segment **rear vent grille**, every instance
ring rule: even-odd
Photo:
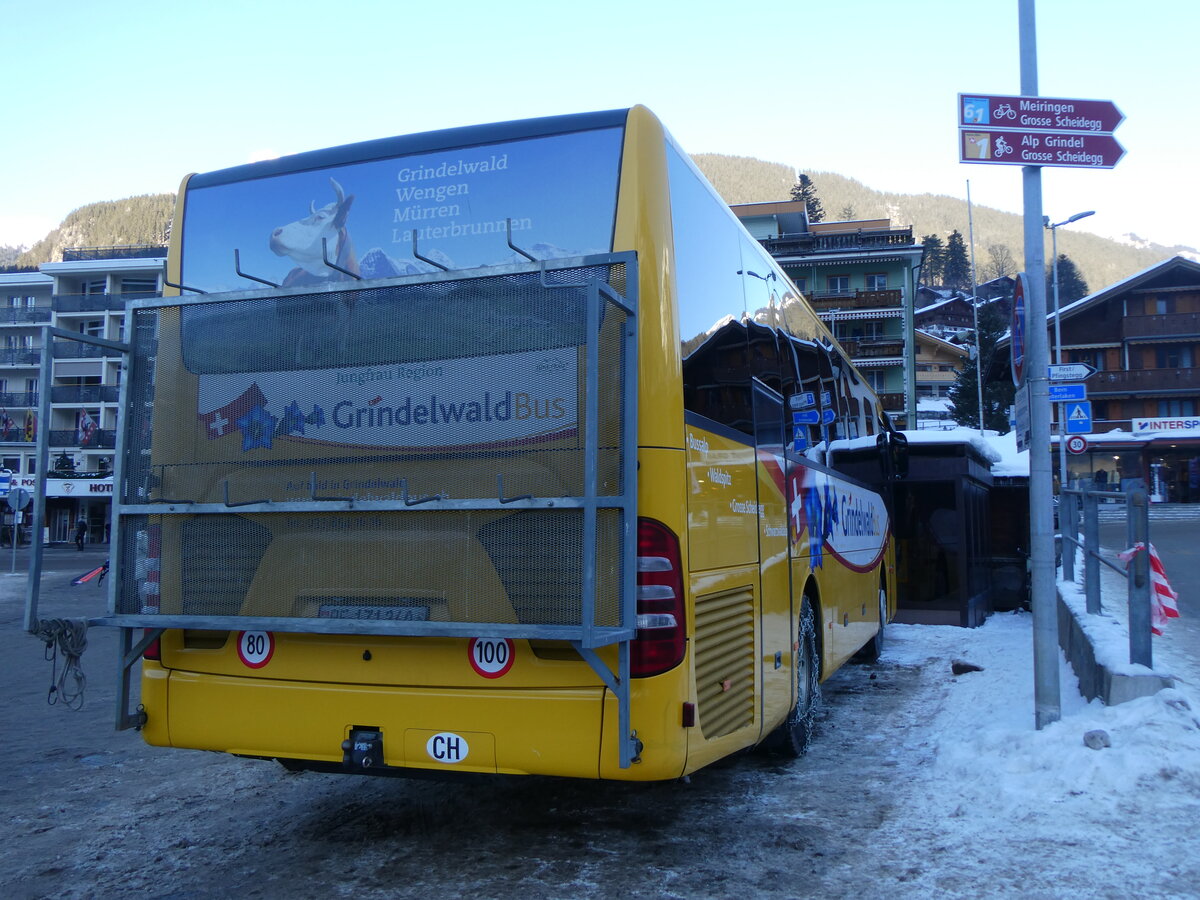
[[[699,719],[703,737],[710,739],[731,733],[752,723],[754,708],[754,598],[751,588],[747,587],[698,598],[696,602],[696,673]]]

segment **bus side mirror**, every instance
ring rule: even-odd
[[[907,437],[901,433],[892,433],[890,436],[892,467],[894,475],[897,479],[907,478],[909,473],[909,447]]]
[[[898,432],[881,432],[877,437],[876,441],[880,460],[880,464],[885,480],[889,478],[902,479],[908,477],[909,467],[909,457],[908,442],[906,436]]]

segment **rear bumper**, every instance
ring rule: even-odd
[[[555,775],[588,778],[599,778],[606,690],[600,687],[528,690],[480,689],[432,689],[296,682],[203,674],[147,667],[143,681],[143,702],[149,718],[143,733],[150,744],[276,758],[342,764],[344,742],[357,727],[377,730],[383,734],[383,762],[388,767],[482,773]]]

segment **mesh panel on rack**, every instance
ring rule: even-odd
[[[567,269],[535,272],[324,293],[230,300],[137,313],[136,338],[157,344],[154,360],[140,360],[131,383],[131,426],[128,432],[126,502],[244,502],[300,500],[331,495],[380,500],[436,495],[456,499],[497,496],[497,475],[507,496],[582,496],[584,485],[588,279],[623,285],[623,265]],[[597,493],[609,497],[622,493],[619,438],[622,422],[622,309],[602,300],[598,350]]]
[[[134,311],[133,335],[138,351],[129,379],[123,498],[119,612],[169,615],[315,618],[579,626],[590,594],[596,605],[591,625],[619,626],[624,514],[615,507],[596,510],[595,594],[587,590],[584,538],[588,429],[596,440],[595,496],[610,507],[624,502],[623,447],[627,314],[598,287],[624,294],[625,265],[606,265],[402,283],[342,291],[216,299]],[[588,304],[599,299],[599,333],[588,335]],[[236,510],[237,504],[289,503],[290,508]],[[596,417],[589,422],[588,384],[596,384]],[[540,506],[517,510],[506,503],[524,496]],[[590,339],[598,354],[597,372],[587,372]],[[155,504],[154,515],[136,515],[143,504]],[[373,508],[346,510],[347,499]]]
[[[123,543],[122,612],[173,615],[325,618],[567,625],[583,621],[582,514],[579,509],[508,512],[445,510],[356,513],[223,515],[164,517],[161,525],[148,525],[145,519],[125,533],[135,535]],[[593,624],[603,627],[618,624],[620,516],[615,510],[602,510],[598,522],[597,605]],[[156,528],[160,528],[164,573],[178,571],[178,577],[165,577],[150,606],[145,599],[146,572],[158,569]]]

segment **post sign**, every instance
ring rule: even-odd
[[[1087,363],[1068,363],[1066,364],[1053,364],[1048,367],[1048,373],[1050,381],[1082,381],[1099,371]]]
[[[1049,392],[1049,400],[1053,402],[1061,402],[1083,400],[1087,398],[1086,386],[1082,383],[1076,384],[1053,383],[1048,386]]]
[[[1111,134],[1084,134],[964,128],[960,130],[960,162],[1028,166],[1088,168],[1113,168],[1126,152]]]
[[[978,164],[1086,168],[1113,168],[1124,155],[1124,149],[1111,135],[1125,117],[1111,101],[978,94],[959,94],[958,115],[960,162]]]
[[[1066,434],[1084,434],[1092,432],[1092,411],[1090,401],[1074,401],[1066,403],[1064,407],[1065,412]]]
[[[1091,132],[1095,133],[1112,132],[1125,118],[1112,101],[999,95],[959,94],[959,127],[985,126],[1034,130]]]
[[[1010,327],[1010,359],[1013,383],[1019,388],[1025,379],[1023,370],[1026,345],[1026,303],[1027,283],[1026,274],[1018,273],[1014,290]]]

